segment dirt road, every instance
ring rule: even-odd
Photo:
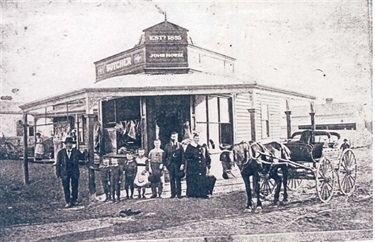
[[[372,164],[372,149],[363,148],[355,150],[359,165],[357,189],[351,197],[335,194],[330,203],[326,204],[320,202],[314,189],[309,188],[313,183],[304,182],[300,188],[289,193],[289,203],[281,207],[271,207],[269,201],[264,200],[264,208],[261,213],[249,213],[244,211],[246,197],[242,181],[239,177],[228,180],[218,180],[214,196],[209,199],[171,199],[167,198],[139,200],[135,199],[121,202],[117,204],[98,202],[73,210],[66,210],[55,207],[49,210],[47,214],[40,212],[41,218],[34,218],[26,225],[13,224],[4,226],[0,231],[0,240],[15,241],[23,240],[32,241],[55,240],[62,241],[85,240],[91,241],[126,240],[143,240],[168,239],[184,241],[187,239],[195,241],[221,241],[287,241],[346,240],[370,240],[373,236],[373,207]],[[142,212],[138,215],[126,217],[120,217],[119,212],[125,209]],[[169,191],[165,191],[164,197],[168,197]],[[20,220],[24,223],[29,222]]]

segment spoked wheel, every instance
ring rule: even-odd
[[[325,203],[329,202],[333,195],[334,191],[334,185],[335,179],[334,175],[335,173],[334,168],[331,162],[331,161],[324,157],[322,157],[318,164],[315,177],[316,179],[316,190],[320,200]]]
[[[264,176],[260,176],[260,194],[264,197],[266,198],[271,196],[275,188],[275,185],[274,180],[271,180],[268,175],[262,175]]]
[[[302,182],[302,179],[288,179],[287,184],[287,186],[288,190],[293,191],[297,189],[297,188],[301,186]]]
[[[340,189],[343,194],[348,195],[352,194],[352,193],[355,189],[357,173],[357,162],[353,151],[349,149],[348,149],[343,152],[339,162],[338,173],[338,180]]]

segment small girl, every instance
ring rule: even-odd
[[[138,169],[135,181],[135,187],[138,188],[138,199],[142,198],[144,199],[146,198],[145,195],[146,188],[150,186],[150,184],[148,181],[148,177],[149,173],[147,172],[145,168],[146,168],[147,157],[143,156],[145,155],[145,150],[143,149],[138,149],[138,155],[135,159],[137,164]],[[141,189],[142,191],[142,197],[141,194]]]

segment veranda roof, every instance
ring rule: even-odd
[[[90,85],[86,88],[30,102],[19,107],[25,111],[35,110],[42,107],[49,106],[84,98],[109,99],[118,97],[129,96],[147,96],[170,95],[188,95],[211,94],[226,94],[247,92],[254,88],[271,91],[304,98],[315,99],[315,97],[306,95],[299,93],[257,84],[256,81],[240,79],[234,76],[227,76],[214,74],[203,72],[192,72],[185,74],[144,74],[126,75],[109,78]]]

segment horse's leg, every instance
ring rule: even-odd
[[[254,189],[256,193],[257,199],[257,209],[262,209],[262,204],[260,198],[260,177],[258,172],[255,172],[254,176],[253,174],[253,183]]]
[[[283,202],[287,202],[288,200],[287,187],[288,171],[288,167],[285,165],[282,166],[283,182],[284,193],[283,196]]]
[[[281,188],[281,185],[282,181],[280,176],[278,175],[277,170],[278,170],[277,167],[273,167],[271,170],[270,175],[271,178],[275,180],[276,184],[276,188],[274,197],[274,201],[273,204],[276,205],[277,205],[279,201],[279,197]]]
[[[247,197],[247,207],[245,208],[252,210],[252,198],[250,182],[250,177],[247,175],[245,175],[241,173],[243,179],[245,184]]]

